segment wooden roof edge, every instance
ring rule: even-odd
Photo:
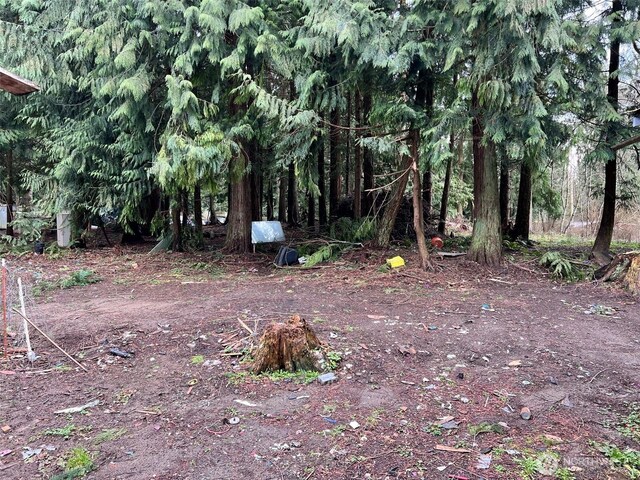
[[[26,95],[40,90],[40,87],[35,83],[29,80],[23,78],[1,67],[0,68],[0,88],[9,92],[15,95]]]

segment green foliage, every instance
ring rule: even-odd
[[[330,236],[337,240],[357,243],[361,243],[372,239],[376,232],[376,227],[377,223],[375,218],[371,217],[365,217],[359,220],[352,219],[347,217],[341,217],[331,224],[330,231]]]
[[[306,262],[303,266],[303,268],[309,268],[326,261],[331,259],[334,255],[334,252],[340,249],[333,244],[329,244],[322,247],[314,253],[308,256]]]
[[[192,357],[190,363],[193,365],[200,365],[200,364],[204,363],[205,359],[203,355],[196,355]]]
[[[580,270],[576,268],[574,264],[567,258],[557,251],[548,251],[539,260],[540,265],[549,268],[554,278],[563,279],[569,281],[575,281],[582,278],[582,274]]]
[[[595,444],[596,448],[607,457],[614,468],[622,469],[630,479],[635,480],[640,479],[640,452],[628,447],[623,450],[615,445],[607,443]]]
[[[95,437],[94,442],[95,445],[99,445],[103,443],[116,440],[123,436],[127,433],[127,428],[113,428],[111,429],[106,429],[101,432]]]
[[[66,440],[70,438],[75,433],[77,429],[74,424],[67,424],[66,426],[58,428],[48,429],[44,431],[44,435],[51,436],[61,436]]]
[[[95,467],[91,454],[85,449],[81,447],[77,447],[72,449],[71,449],[67,456],[65,464],[65,469],[67,474],[74,472],[75,477],[71,478],[80,478],[91,472]]]
[[[634,403],[629,406],[629,413],[619,419],[616,426],[616,430],[622,435],[635,441],[640,443],[640,404]]]
[[[66,278],[60,281],[60,288],[71,288],[77,286],[85,286],[99,282],[102,278],[97,277],[93,271],[91,270],[82,269],[71,274]]]

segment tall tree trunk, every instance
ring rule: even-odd
[[[179,192],[173,199],[171,203],[172,231],[172,251],[183,251],[183,243],[181,221],[181,214],[182,196]]]
[[[519,238],[525,240],[529,240],[531,211],[532,187],[532,169],[530,164],[526,159],[521,163],[520,174],[520,179],[518,195],[518,200],[515,224],[514,228],[510,235],[514,238]]]
[[[414,159],[410,156],[408,156],[403,159],[401,170],[402,172],[401,177],[394,182],[390,198],[384,210],[383,216],[380,222],[373,242],[374,246],[386,248],[389,246],[391,236],[407,185],[409,176],[409,171],[412,167]]]
[[[180,195],[182,205],[181,208],[182,212],[182,216],[181,220],[183,229],[188,226],[189,206],[189,194],[186,189],[182,189]]]
[[[363,162],[363,181],[364,197],[362,203],[362,214],[366,216],[372,213],[372,211],[374,200],[374,193],[372,190],[374,187],[374,161],[373,152],[369,147],[364,147]],[[363,122],[368,124],[372,106],[372,95],[368,92],[363,95],[362,110],[362,114]]]
[[[247,167],[249,162],[245,155],[241,154],[232,160],[231,169],[231,202],[229,210],[229,220],[227,226],[227,232],[225,244],[225,249],[231,252],[242,253],[249,252],[251,247],[251,212],[250,181]]]
[[[445,233],[446,222],[450,188],[453,162],[453,158],[455,147],[455,138],[453,133],[450,134],[450,155],[447,161],[442,196],[440,206],[440,210],[438,226],[438,231],[441,235]]]
[[[257,143],[254,139],[249,142],[249,155],[251,163],[250,184],[251,208],[251,220],[258,221],[262,220],[262,168],[261,161],[258,155]]]
[[[477,94],[477,90],[473,90],[472,103],[474,112],[473,127],[474,173],[474,183],[475,215],[472,238],[468,253],[470,259],[482,265],[496,266],[501,262],[502,250],[502,241],[499,206],[499,197],[497,173],[497,163],[495,147],[491,140],[487,139],[485,148],[483,141],[484,132]]]
[[[605,175],[604,198],[601,221],[591,253],[591,257],[599,263],[604,264],[608,263],[611,258],[610,249],[615,222],[616,193],[617,179],[617,154],[613,149],[610,153],[611,157],[605,165]],[[615,110],[619,110],[619,79],[618,72],[620,60],[620,38],[615,36],[611,39],[609,62],[609,74],[607,88],[608,101]],[[622,0],[613,0],[612,7],[613,22],[611,28],[614,29],[620,25],[622,13]],[[615,127],[612,122],[607,128],[607,141],[609,145],[614,141]]]
[[[278,210],[278,220],[282,223],[286,222],[287,218],[287,194],[288,174],[288,170],[283,170],[279,178]]]
[[[202,205],[201,188],[199,184],[194,187],[194,219],[196,236],[199,248],[203,246],[203,226],[202,209]]]
[[[338,126],[340,122],[340,113],[337,106],[331,113],[330,119],[331,123],[330,128],[330,159],[329,198],[329,213],[331,221],[335,220],[337,217],[338,206],[340,195],[340,144],[340,131]]]
[[[432,118],[435,95],[435,80],[432,70],[421,65],[419,67],[415,101],[417,105],[423,108],[429,120]],[[432,165],[430,159],[426,157],[422,181],[422,195],[424,210],[424,214],[426,214],[428,223],[430,221],[433,205],[433,194]],[[426,37],[431,38],[430,31],[426,33]]]
[[[465,184],[464,183],[465,177],[464,152],[464,135],[460,134],[457,146],[457,166],[459,173],[459,180],[461,185]],[[462,218],[464,211],[464,206],[461,200],[457,205],[457,215]]]
[[[293,160],[289,165],[288,174],[287,204],[287,222],[292,226],[297,226],[299,223],[298,209],[297,186],[295,168]]]
[[[13,152],[10,148],[6,155],[7,186],[6,196],[7,210],[7,222],[6,235],[12,237],[14,236],[14,229],[12,223],[14,219],[13,216],[13,206],[14,202],[13,195],[14,178],[13,169]]]
[[[315,215],[315,197],[312,191],[309,191],[307,195],[307,223],[308,227],[312,228],[316,226]]]
[[[319,137],[318,140],[317,165],[318,169],[318,181],[319,195],[318,199],[319,211],[319,225],[323,226],[327,224],[326,186],[325,175],[325,153],[324,146],[325,142],[323,137]]]
[[[352,133],[351,129],[352,109],[352,99],[351,92],[348,92],[346,100],[347,104],[347,108],[345,121],[345,125],[349,128],[345,137],[344,162],[344,194],[348,197],[350,190],[351,158],[351,143]]]
[[[510,220],[509,215],[509,202],[510,188],[509,167],[507,159],[503,158],[500,165],[500,180],[499,195],[501,226],[502,234],[504,235],[508,233]]]
[[[267,192],[266,206],[267,210],[267,219],[270,221],[274,219],[274,196],[273,179],[270,177],[268,181]]]
[[[418,163],[418,155],[420,134],[416,128],[410,131],[411,153],[411,164],[413,188],[412,190],[413,206],[413,222],[416,235],[421,264],[420,265],[423,270],[431,267],[428,249],[426,243],[424,231],[423,204],[422,192],[420,174]]]
[[[357,140],[361,136],[357,132],[355,145],[354,158],[355,162],[354,169],[354,201],[353,205],[354,213],[354,218],[360,219],[362,215],[362,170],[363,166],[362,161],[362,148]],[[360,127],[362,123],[361,112],[361,100],[359,90],[356,90],[354,104],[355,102],[355,126]]]

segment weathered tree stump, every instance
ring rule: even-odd
[[[322,371],[326,362],[324,350],[324,345],[305,321],[298,315],[294,315],[285,323],[271,323],[265,330],[255,353],[252,368],[253,373],[283,370],[290,371],[311,370]]]
[[[625,288],[636,294],[640,294],[640,251],[633,251],[616,255],[609,264],[595,272],[594,277],[601,281],[611,281],[620,283]]]

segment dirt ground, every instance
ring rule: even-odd
[[[213,253],[147,255],[138,250],[111,249],[74,251],[56,259],[29,254],[8,263],[42,288],[78,269],[92,269],[102,280],[95,284],[65,289],[45,287],[29,315],[89,371],[83,372],[35,332],[31,334],[38,358],[32,366],[22,352],[0,363],[0,425],[9,427],[0,437],[0,479],[48,479],[60,474],[73,448],[82,447],[92,455],[94,468],[87,479],[414,479],[628,478],[622,469],[615,469],[595,445],[609,442],[638,449],[638,443],[619,432],[640,396],[640,312],[636,299],[615,288],[586,282],[567,284],[554,281],[533,262],[510,256],[499,270],[483,270],[462,258],[436,259],[437,269],[431,274],[412,267],[418,260],[413,251],[354,251],[337,262],[310,269],[272,267],[270,254],[256,254],[245,259]],[[270,321],[281,321],[300,313],[341,358],[335,384],[304,383],[292,378],[256,378],[245,373],[247,366],[222,344],[250,335],[237,319],[260,332]],[[398,253],[408,261],[404,270],[382,272],[383,260]],[[77,414],[54,414],[60,410],[98,400],[98,404]],[[135,355],[123,359],[108,353],[113,346]],[[22,452],[44,446],[41,452],[25,460]],[[521,419],[521,407],[530,408],[531,420]],[[590,305],[604,305],[614,310],[591,309]],[[237,416],[237,425],[223,422]]]

